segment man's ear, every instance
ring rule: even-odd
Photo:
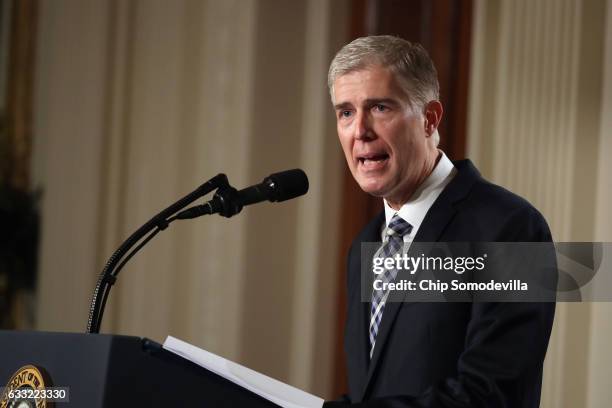
[[[443,108],[441,102],[436,100],[428,102],[424,110],[425,122],[425,130],[428,136],[431,136],[435,132],[439,125],[443,115]]]

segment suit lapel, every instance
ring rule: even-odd
[[[414,242],[438,242],[447,226],[455,216],[456,210],[454,203],[464,198],[480,175],[469,160],[455,162],[458,173],[436,200],[427,213],[415,237]],[[365,396],[383,352],[394,322],[400,309],[404,306],[408,307],[404,293],[402,298],[397,298],[392,302],[386,304],[376,341],[374,352],[369,365],[365,384],[360,400]],[[366,330],[369,330],[369,307],[366,307],[367,316]]]

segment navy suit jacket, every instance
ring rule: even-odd
[[[380,242],[384,216],[383,211],[360,232],[349,250],[347,274],[348,294],[345,346],[349,390],[345,403],[326,403],[330,407],[350,402],[366,407],[523,407],[539,407],[543,362],[551,331],[555,307],[554,303],[387,303],[381,322],[373,356],[370,361],[368,350],[369,303],[361,301],[360,249],[362,242]],[[525,200],[510,192],[483,179],[469,160],[454,162],[458,172],[429,210],[415,237],[414,242],[541,242],[552,241],[548,226],[541,214]]]

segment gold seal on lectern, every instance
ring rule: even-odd
[[[45,397],[45,380],[43,374],[40,369],[32,365],[26,365],[17,370],[10,379],[0,398],[0,408],[50,408],[53,404],[47,401]]]

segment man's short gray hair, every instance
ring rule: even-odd
[[[428,102],[439,99],[439,84],[436,69],[426,50],[419,44],[413,43],[395,36],[384,35],[382,36],[371,36],[358,38],[343,47],[335,56],[330,66],[328,74],[328,85],[332,101],[334,101],[333,86],[336,79],[346,74],[376,65],[387,67],[396,75],[408,97],[410,103],[413,109],[417,108],[423,109]]]

